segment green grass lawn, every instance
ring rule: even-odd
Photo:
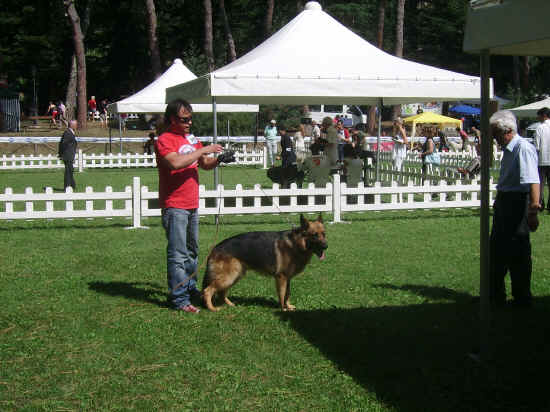
[[[534,262],[533,279],[534,307],[529,310],[502,309],[492,315],[493,360],[482,368],[467,355],[478,348],[479,336],[478,306],[471,302],[479,287],[479,216],[477,210],[446,210],[343,214],[347,224],[327,225],[329,247],[326,261],[313,260],[304,273],[293,280],[292,299],[298,310],[292,313],[278,311],[273,280],[251,273],[229,292],[237,306],[213,314],[204,310],[198,315],[179,313],[166,308],[165,239],[159,218],[144,219],[150,230],[124,230],[127,219],[0,222],[0,241],[4,252],[0,254],[0,411],[194,411],[198,410],[337,411],[549,411],[543,375],[550,363],[550,350],[547,345],[550,284],[548,279],[550,216],[541,216],[541,227],[532,237]],[[223,217],[218,235],[212,218],[201,218],[201,263],[212,245],[229,236],[248,230],[282,230],[299,221],[298,215]],[[135,174],[156,188],[155,170],[108,170],[77,173],[77,183],[123,188]],[[56,186],[62,179],[62,171],[0,173],[1,187]],[[221,172],[226,184],[247,180],[236,170]],[[203,184],[211,180],[211,174],[201,176]]]

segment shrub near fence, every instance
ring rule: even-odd
[[[411,180],[406,186],[399,186],[396,181],[392,181],[391,186],[382,186],[378,181],[373,187],[366,187],[361,183],[357,188],[348,188],[344,183],[340,183],[340,175],[333,175],[333,182],[322,188],[315,188],[312,183],[306,188],[298,189],[294,183],[289,189],[282,189],[276,184],[271,188],[265,189],[257,185],[252,189],[244,189],[239,184],[233,189],[227,189],[220,185],[217,189],[207,190],[201,184],[199,192],[199,210],[201,215],[229,215],[325,212],[332,213],[334,223],[341,222],[341,213],[383,210],[479,207],[480,203],[478,195],[480,188],[478,182],[463,184],[459,181],[449,186],[444,179],[433,185],[427,179],[423,186],[415,186]],[[90,186],[83,192],[74,193],[70,187],[63,193],[54,193],[52,188],[46,188],[45,192],[35,193],[28,187],[24,193],[13,193],[12,188],[6,188],[4,194],[0,194],[0,220],[19,219],[88,218],[101,217],[132,217],[132,228],[140,228],[142,217],[160,216],[158,205],[158,192],[149,192],[148,187],[141,185],[140,177],[134,177],[132,186],[127,186],[123,192],[113,192],[111,187],[107,187],[104,192],[94,192]],[[74,208],[74,201],[82,203],[84,207]],[[114,207],[113,202],[121,203],[122,207]],[[491,184],[491,190],[495,191],[495,185]],[[55,205],[62,206],[54,209],[54,201]]]

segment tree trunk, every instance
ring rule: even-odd
[[[76,100],[77,96],[77,62],[75,52],[71,59],[71,65],[65,99],[66,111],[66,116],[67,120],[72,120],[75,116],[77,104]],[[89,26],[90,14],[92,1],[87,1],[86,3],[81,21],[81,29],[84,37],[85,37]]]
[[[384,32],[385,16],[386,0],[379,0],[378,5],[378,18],[377,41],[377,47],[381,49],[383,48]],[[369,134],[373,135],[377,128],[376,115],[376,106],[370,106],[368,114],[367,122],[367,130]]]
[[[386,0],[379,0],[378,5],[378,19],[377,40],[377,44],[378,48],[382,49],[383,45],[384,34],[385,12],[386,4]]]
[[[529,74],[530,70],[529,61],[529,57],[527,56],[521,56],[520,58],[522,71],[521,69],[521,86],[524,94],[528,94],[529,84]]]
[[[155,79],[159,77],[162,73],[161,65],[159,48],[157,36],[157,17],[155,7],[154,0],[145,0],[148,18],[148,32],[149,50],[150,54],[151,64],[153,75]]]
[[[520,91],[520,67],[519,56],[513,56],[513,85],[516,96],[519,95]]]
[[[84,41],[84,36],[81,29],[79,16],[74,3],[75,0],[64,0],[66,11],[72,27],[73,37],[77,66],[77,117],[79,128],[85,128],[86,126],[87,114],[86,65]]]
[[[234,39],[232,35],[231,29],[225,8],[225,0],[219,0],[219,5],[223,21],[225,34],[226,36],[227,44],[228,58],[229,62],[236,61],[236,51]]]
[[[213,44],[213,25],[212,4],[211,0],[203,0],[204,7],[205,11],[204,20],[205,35],[204,44],[204,48],[208,66],[209,73],[210,72],[214,71],[215,67],[214,59]]]
[[[265,38],[267,38],[271,35],[272,31],[273,16],[274,10],[274,0],[267,0],[267,8],[265,20]]]
[[[396,31],[395,56],[399,57],[403,57],[404,20],[404,16],[405,0],[398,0],[397,4],[396,23]],[[393,118],[399,117],[401,113],[401,105],[393,105]]]
[[[66,116],[67,120],[72,120],[75,116],[77,92],[77,65],[76,56],[74,52],[71,61],[71,67],[68,84],[67,88],[65,101],[66,109]]]

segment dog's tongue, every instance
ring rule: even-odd
[[[321,261],[325,259],[326,255],[325,257],[325,253],[324,250],[319,258],[320,261],[321,259]]]

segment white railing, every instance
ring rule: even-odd
[[[340,175],[333,175],[333,182],[317,189],[312,183],[306,188],[299,188],[293,183],[289,189],[282,189],[276,184],[266,189],[256,185],[251,189],[245,189],[239,184],[233,189],[227,189],[220,185],[217,189],[206,190],[204,186],[200,186],[199,195],[199,210],[201,215],[234,215],[325,212],[333,214],[333,222],[341,222],[341,212],[358,212],[384,210],[479,207],[480,184],[475,181],[467,184],[457,181],[451,184],[441,179],[436,185],[427,179],[420,187],[411,180],[404,186],[399,185],[397,181],[392,181],[390,186],[383,186],[379,181],[370,187],[365,187],[362,182],[355,188],[348,188],[345,183],[340,183]],[[13,193],[12,188],[6,188],[4,194],[0,194],[0,220],[25,219],[82,218],[107,217],[132,217],[132,228],[140,228],[142,217],[160,216],[161,212],[158,205],[158,192],[149,192],[148,186],[142,186],[140,177],[133,177],[132,186],[127,186],[123,192],[113,192],[112,187],[107,187],[104,192],[95,192],[92,187],[87,187],[84,192],[74,192],[70,187],[64,193],[54,193],[53,188],[46,188],[44,192],[34,193],[32,188],[27,188],[24,193]],[[495,191],[495,185],[491,184],[491,191]]]
[[[77,170],[81,172],[85,169],[94,168],[133,168],[156,167],[156,156],[154,155],[136,153],[116,154],[87,154],[79,150],[75,158],[74,165]],[[0,159],[0,170],[35,169],[64,168],[63,161],[53,154],[47,155],[10,155],[12,156],[3,155]],[[266,165],[266,149],[248,152],[245,149],[235,153],[236,162],[228,165]]]

